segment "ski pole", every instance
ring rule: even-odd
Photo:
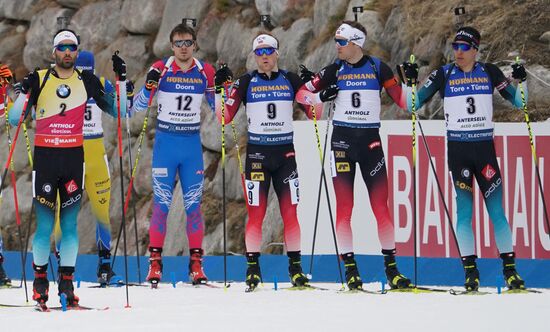
[[[530,122],[525,95],[522,82],[520,80],[519,85],[522,101],[522,107],[524,114],[525,122],[527,126],[529,135],[529,139],[536,173],[538,182],[538,185],[541,197],[545,219],[546,224],[550,237],[550,224],[548,216],[547,208],[541,180],[537,156],[531,127]],[[520,60],[519,55],[516,59],[516,64],[520,64]]]
[[[13,160],[9,160],[10,171],[11,175],[11,181],[13,185],[14,205],[15,211],[16,223],[18,231],[18,237],[20,248],[20,254],[22,270],[22,282],[24,286],[26,302],[29,302],[28,295],[28,290],[27,290],[25,265],[26,261],[25,255],[23,251],[24,249],[21,226],[17,193],[16,180],[14,167]],[[7,107],[5,111],[6,131],[9,151],[13,152],[12,147],[16,146],[14,141],[12,144],[9,127],[8,112]],[[7,93],[4,97],[5,107],[7,104]],[[22,114],[25,114],[26,107],[24,107]],[[4,184],[4,178],[1,183]]]
[[[321,164],[321,171],[319,188],[316,212],[314,234],[312,246],[312,252],[310,262],[310,275],[312,274],[313,264],[313,260],[316,236],[319,214],[321,190],[321,185],[324,183],[325,192],[327,200],[332,233],[335,247],[337,264],[339,273],[340,280],[342,285],[342,289],[345,288],[343,278],[339,255],[339,252],[334,222],[329,193],[324,167],[326,151],[326,147],[328,139],[328,133],[330,126],[330,107],[327,119],[327,126],[324,149],[322,152],[321,145],[316,114],[315,106],[311,104],[311,110],[312,112],[318,150]]]
[[[117,100],[117,132],[118,142],[119,162],[120,174],[121,196],[121,224],[123,235],[124,244],[123,245],[124,256],[125,272],[126,307],[124,308],[130,308],[129,299],[128,272],[127,249],[126,224],[126,214],[124,200],[123,160],[123,153],[121,119],[121,100],[120,96],[122,84],[124,91],[126,91],[126,82],[120,81],[120,77],[117,76],[116,86]],[[118,56],[118,51],[116,51],[114,56]]]
[[[4,186],[5,180],[11,161],[14,149],[15,149],[16,144],[18,136],[20,131],[21,125],[24,120],[26,116],[28,103],[30,95],[30,93],[26,93],[23,109],[19,120],[14,138],[13,143],[9,149],[9,152],[8,157],[5,164],[0,183],[0,197],[2,192]]]
[[[152,87],[148,101],[147,109],[145,117],[140,134],[138,140],[138,145],[136,158],[133,167],[128,188],[124,202],[124,210],[127,211],[129,201],[131,197],[131,193],[133,188],[133,183],[139,160],[141,153],[142,144],[146,133],[149,115],[151,106],[156,88]],[[120,239],[122,232],[122,225],[119,230],[116,243],[112,261],[111,266],[114,267],[117,252]],[[174,60],[174,56],[170,56],[167,61],[160,76],[159,81],[157,85],[160,84],[160,81],[164,75],[171,65]]]
[[[424,134],[422,126],[420,120],[417,121],[420,130],[422,139],[424,144],[430,165],[437,185],[440,198],[443,203],[446,215],[453,237],[456,246],[458,251],[459,257],[462,257],[455,230],[454,229],[451,217],[449,212],[448,207],[445,201],[444,195],[441,188],[442,188],[436,173],[435,167],[432,160],[432,156]]]
[[[415,91],[416,87],[416,82],[412,82],[412,110],[411,114],[412,122],[412,186],[413,206],[412,210],[413,226],[414,240],[413,238],[414,246],[414,285],[416,289],[417,283],[417,228],[416,207],[417,203],[416,196],[416,107],[415,103],[416,95]],[[415,60],[414,54],[410,54],[410,63],[413,64]]]
[[[227,288],[227,249],[226,226],[226,212],[225,173],[225,99],[225,89],[222,85],[221,94],[221,137],[222,145],[221,143],[222,175],[222,207],[223,229],[223,245],[224,257],[223,261],[224,267],[224,287]]]
[[[238,143],[238,139],[235,124],[233,119],[231,123],[233,138],[235,142],[235,147],[237,155],[237,157],[239,165],[239,170],[241,178],[241,185],[242,185],[245,202],[248,211],[249,205],[248,207],[248,202],[245,183],[245,179],[244,170],[242,165],[242,161],[240,155],[240,148]]]
[[[134,231],[136,248],[137,268],[138,279],[138,283],[141,284],[141,277],[140,256],[139,241],[138,237],[137,220],[135,203],[136,202],[132,201],[132,205],[134,225]],[[132,162],[132,145],[131,140],[130,123],[129,118],[130,120],[130,112],[131,111],[127,110],[126,115],[126,129],[127,137],[128,157],[129,169],[133,169]]]

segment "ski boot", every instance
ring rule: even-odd
[[[79,297],[74,294],[74,285],[73,287],[74,272],[75,268],[71,266],[72,267],[65,267],[61,266],[58,270],[59,277],[58,290],[58,295],[60,296],[65,295],[66,299],[66,303],[67,307],[78,307]]]
[[[202,260],[203,250],[199,248],[191,249],[190,250],[189,273],[189,278],[193,285],[201,284],[205,284],[208,279],[204,272],[202,265]]]
[[[33,294],[32,299],[36,301],[38,306],[46,308],[46,302],[48,301],[49,283],[47,276],[47,270],[48,264],[42,265],[43,266],[38,266],[33,263],[34,276],[33,287]]]
[[[472,255],[468,256],[462,257],[462,261],[465,272],[465,284],[464,284],[466,291],[470,292],[474,292],[478,291],[479,285],[479,270],[477,269],[477,265],[475,261],[478,256]]]
[[[395,259],[395,249],[388,250],[383,249],[382,253],[384,256],[385,273],[388,281],[389,286],[393,289],[406,289],[411,288],[411,281],[398,271],[397,266]]]
[[[307,287],[309,284],[309,280],[302,270],[301,263],[301,255],[299,251],[294,252],[287,252],[289,260],[289,275],[291,282],[294,287]]]
[[[511,290],[520,290],[525,289],[525,283],[523,279],[519,275],[516,270],[515,261],[515,253],[511,252],[512,253],[506,253],[499,255],[503,261],[503,273],[506,283],[507,287]]]
[[[258,253],[254,253],[246,252],[247,264],[247,268],[245,284],[249,287],[244,291],[248,292],[252,292],[258,285],[262,280],[259,262],[259,258],[260,254]]]
[[[345,268],[345,272],[346,282],[348,286],[349,290],[361,290],[363,285],[362,280],[359,274],[358,268],[354,258],[354,252],[348,252],[350,253],[342,254],[341,256],[344,262]]]
[[[105,287],[109,285],[112,277],[116,274],[112,271],[111,264],[111,256],[110,251],[106,250],[99,250],[99,258],[97,270],[97,281],[101,287]]]
[[[149,263],[150,261],[149,271],[146,280],[151,283],[151,288],[157,288],[160,281],[162,277],[162,271],[163,267],[161,254],[162,252],[162,248],[157,248],[151,247],[149,248],[150,254]]]
[[[9,279],[3,267],[3,257],[0,253],[0,288],[3,287],[11,287],[11,279]]]

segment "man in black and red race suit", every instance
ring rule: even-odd
[[[303,82],[297,74],[279,69],[277,64],[279,43],[277,39],[268,33],[262,32],[253,41],[253,50],[258,69],[242,76],[233,84],[225,102],[225,123],[229,123],[237,112],[241,103],[245,105],[248,122],[248,141],[246,163],[246,189],[249,218],[245,232],[247,267],[246,284],[253,290],[261,280],[259,260],[262,238],[262,225],[268,203],[267,199],[270,186],[272,182],[279,201],[279,205],[284,227],[284,241],[289,259],[289,275],[293,286],[305,286],[310,282],[302,271],[301,260],[300,226],[297,217],[297,206],[299,199],[299,183],[293,141],[293,103],[296,93]],[[222,67],[216,72],[215,81],[218,88],[231,79],[232,73],[227,67]],[[219,119],[221,108],[220,88],[216,95],[216,111]]]
[[[402,89],[389,66],[377,58],[364,54],[362,49],[366,36],[366,29],[357,22],[344,21],[336,31],[335,40],[339,60],[323,69],[315,76],[304,67],[302,71],[302,80],[307,81],[298,94],[298,102],[305,104],[316,102],[334,101],[333,132],[331,138],[331,161],[332,177],[337,201],[336,230],[340,252],[345,263],[347,284],[350,289],[362,289],[362,282],[354,256],[352,239],[351,219],[354,202],[354,181],[357,163],[361,170],[361,174],[369,192],[370,203],[377,222],[379,239],[384,257],[386,277],[391,288],[410,288],[411,282],[398,271],[395,259],[395,240],[394,227],[388,207],[388,191],[386,163],[379,134],[381,101],[380,96],[382,87],[400,108],[405,107]]]
[[[73,277],[78,250],[77,216],[80,208],[83,186],[84,168],[83,137],[83,121],[87,100],[93,98],[102,111],[117,115],[116,98],[111,94],[105,93],[99,79],[90,71],[76,71],[74,66],[78,51],[79,39],[73,31],[65,29],[58,31],[53,40],[52,54],[56,65],[46,70],[33,71],[24,78],[22,86],[24,94],[30,93],[27,110],[23,110],[25,95],[20,95],[9,115],[11,126],[16,126],[23,111],[28,112],[34,105],[36,124],[34,159],[34,167],[32,172],[34,201],[36,213],[37,227],[33,242],[33,266],[35,273],[33,288],[33,300],[44,306],[48,299],[49,283],[47,276],[47,267],[50,250],[50,237],[53,230],[57,191],[60,197],[60,223],[62,234],[60,249],[60,258],[58,287],[59,295],[66,295],[67,306],[78,306],[79,298],[74,294]],[[118,76],[125,78],[125,65],[120,60],[114,70]]]

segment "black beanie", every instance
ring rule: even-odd
[[[457,32],[455,36],[454,41],[464,41],[472,45],[474,48],[479,49],[480,39],[480,35],[479,31],[472,27],[461,27]]]

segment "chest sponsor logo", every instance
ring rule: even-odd
[[[71,194],[78,190],[78,186],[74,180],[72,178],[69,182],[65,183],[65,187],[68,194]]]
[[[496,172],[493,167],[489,164],[487,164],[482,170],[481,172],[487,181],[490,181],[496,174]]]
[[[56,90],[56,93],[59,98],[63,98],[64,99],[70,96],[71,92],[71,90],[69,86],[65,84],[60,84]]]
[[[251,172],[251,180],[254,181],[264,181],[265,177],[263,172]]]
[[[347,162],[337,162],[336,164],[336,168],[337,172],[341,173],[344,172],[350,172],[350,164]]]
[[[261,163],[253,162],[251,164],[251,168],[256,170],[258,169],[262,169],[262,165]]]

